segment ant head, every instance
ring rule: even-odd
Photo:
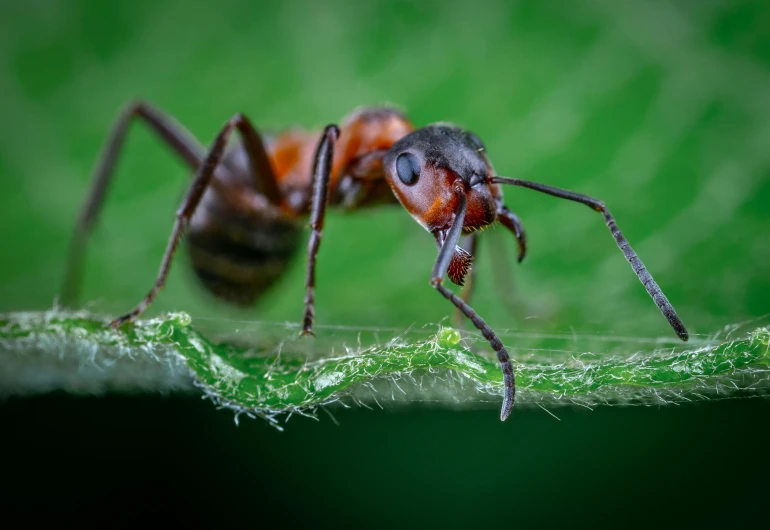
[[[466,194],[467,210],[464,226],[468,230],[488,225],[494,221],[496,214],[496,198],[500,195],[497,186],[488,184],[488,179],[494,172],[485,154],[484,145],[476,135],[448,124],[433,124],[417,130],[399,140],[389,150],[383,160],[383,168],[387,180],[397,198],[413,217],[429,231],[446,230],[452,225],[457,207],[456,185],[462,186]]]

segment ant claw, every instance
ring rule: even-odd
[[[312,330],[313,329],[308,328],[304,328],[300,331],[299,336],[300,337],[302,337],[310,335],[310,336],[315,337],[315,335]]]
[[[117,318],[111,321],[109,325],[113,330],[118,331],[121,326],[127,323],[130,323],[133,319],[131,315],[125,315]]]

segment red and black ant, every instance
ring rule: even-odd
[[[310,214],[310,229],[302,334],[312,334],[314,316],[315,263],[319,249],[327,204],[349,209],[399,201],[419,224],[432,234],[439,249],[429,283],[467,317],[490,344],[501,364],[505,387],[501,419],[506,420],[514,405],[515,377],[509,355],[496,334],[466,302],[443,285],[445,274],[454,283],[462,286],[471,266],[472,254],[458,246],[459,238],[498,221],[516,237],[520,262],[526,254],[526,236],[518,217],[504,205],[500,184],[519,186],[586,205],[603,215],[612,236],[651,297],[682,341],[689,335],[675,311],[618,228],[612,215],[601,201],[574,192],[519,179],[496,176],[479,137],[450,124],[439,123],[416,129],[401,112],[388,108],[362,108],[345,119],[341,129],[331,124],[319,133],[291,131],[264,140],[244,114],[235,114],[223,127],[207,152],[180,126],[146,103],[128,105],[114,126],[95,172],[92,186],[74,235],[65,282],[64,303],[72,302],[78,283],[85,241],[97,217],[130,121],[139,117],[195,171],[195,178],[176,214],[176,219],[155,283],[143,300],[130,312],[112,321],[114,328],[135,319],[149,306],[164,283],[175,251],[182,236],[186,231],[193,268],[204,286],[216,296],[239,305],[252,304],[282,273],[300,242],[301,219]],[[242,142],[227,147],[232,130],[239,130]]]

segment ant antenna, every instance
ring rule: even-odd
[[[558,188],[516,178],[500,177],[489,177],[487,182],[499,184],[506,184],[530,189],[557,197],[587,205],[594,210],[603,214],[606,224],[620,249],[653,300],[681,340],[688,341],[689,334],[670,303],[630,245],[617,226],[614,218],[604,204],[600,201],[590,197]]]

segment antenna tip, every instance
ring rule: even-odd
[[[677,335],[681,340],[686,342],[689,338],[689,334],[683,324],[674,313],[673,318],[668,319],[671,325]]]
[[[501,421],[505,421],[509,416],[513,408],[514,402],[512,396],[506,395],[504,398],[501,412],[500,417]]]

